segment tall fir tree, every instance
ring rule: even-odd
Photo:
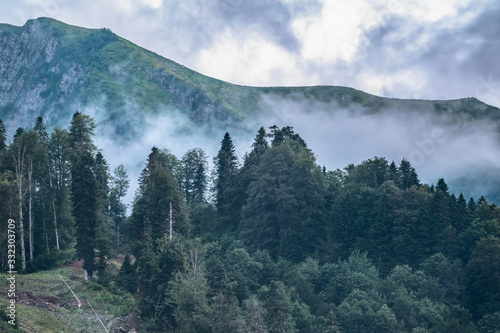
[[[201,203],[205,201],[205,193],[207,185],[207,173],[208,165],[206,152],[199,148],[195,148],[189,150],[183,157],[181,161],[181,183],[180,185],[187,203],[189,205],[193,205]]]
[[[170,203],[172,203],[173,217],[173,231],[176,237],[181,236],[188,236],[190,225],[184,201],[177,182],[171,170],[167,152],[153,147],[147,161],[146,166],[143,170],[139,179],[139,189],[134,200],[132,214],[129,225],[129,237],[133,251],[137,255],[143,244],[141,236],[146,220],[149,220],[152,231],[153,244],[156,252],[156,240],[161,238],[169,234],[170,214]]]
[[[111,218],[110,212],[109,187],[109,180],[110,176],[109,171],[109,167],[101,152],[98,152],[95,157],[94,174],[95,174],[97,190],[96,197],[96,213],[97,217],[96,226],[96,248],[99,252],[99,258],[97,266],[100,278],[104,278],[106,271],[106,263],[112,253],[112,238],[114,223]]]
[[[78,257],[83,259],[83,268],[87,272],[89,277],[92,277],[95,269],[95,241],[97,221],[97,184],[94,172],[94,167],[95,163],[94,156],[95,147],[93,143],[92,137],[94,133],[95,125],[93,120],[90,116],[75,112],[71,122],[69,137],[71,152],[71,189],[73,212],[77,228],[76,233],[77,242],[76,246]]]
[[[403,189],[407,189],[413,186],[418,186],[420,182],[419,181],[417,174],[413,166],[412,167],[410,163],[408,160],[404,159],[400,162],[399,168],[399,172],[401,183],[401,187],[402,185]]]
[[[57,237],[55,237],[53,232],[55,223],[54,216],[54,212],[51,201],[53,192],[51,186],[51,172],[52,170],[49,155],[49,138],[42,116],[37,118],[34,128],[34,132],[38,134],[35,137],[35,146],[33,156],[33,185],[35,189],[33,198],[34,220],[35,225],[33,226],[34,234],[38,236],[34,241],[34,250],[37,254],[46,253],[49,257],[52,248],[56,247],[56,243]],[[56,260],[49,260],[48,264],[54,264]]]
[[[221,216],[227,216],[232,203],[232,197],[231,188],[234,181],[237,170],[238,163],[237,162],[237,157],[235,153],[235,148],[229,133],[226,132],[222,141],[220,150],[214,160],[216,173],[215,185],[216,195],[216,206]]]
[[[239,227],[240,234],[247,243],[261,249],[266,249],[274,256],[282,256],[298,262],[314,252],[318,239],[324,235],[323,228],[324,209],[323,200],[326,194],[326,181],[320,167],[316,165],[314,157],[309,149],[304,146],[294,133],[287,132],[280,144],[274,144],[262,157],[259,164],[253,171],[253,179],[246,190],[247,194],[246,202],[242,209]]]
[[[7,134],[5,125],[1,119],[0,120],[0,152],[3,152],[7,147],[7,141],[6,143],[7,138]]]

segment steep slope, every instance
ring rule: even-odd
[[[23,27],[0,24],[0,118],[7,124],[9,140],[17,127],[31,128],[37,116],[42,115],[49,128],[59,125],[67,127],[75,109],[91,115],[97,122],[97,133],[111,163],[123,163],[133,169],[139,170],[151,145],[166,147],[181,155],[189,148],[200,146],[213,154],[226,130],[244,144],[249,143],[257,128],[274,124],[295,126],[318,153],[320,162],[330,168],[343,167],[348,163],[378,155],[397,160],[406,158],[414,162],[429,183],[438,177],[453,178],[456,189],[472,195],[493,193],[490,197],[500,203],[500,195],[495,176],[500,168],[500,160],[488,157],[499,155],[500,110],[473,98],[438,101],[394,99],[375,96],[352,88],[332,86],[298,87],[251,87],[232,84],[205,76],[138,46],[105,29],[88,29],[69,25],[50,18],[28,20]],[[126,145],[133,163],[125,160],[125,156],[109,157]],[[437,132],[439,141],[432,141]]]
[[[111,124],[109,128],[119,137],[130,137],[141,129],[134,125],[143,121],[149,115],[178,111],[189,118],[193,126],[246,128],[245,123],[259,118],[273,111],[267,97],[295,102],[304,100],[329,104],[336,101],[334,109],[360,109],[371,113],[393,108],[409,111],[431,110],[437,112],[469,113],[478,116],[490,117],[494,108],[473,99],[450,101],[420,101],[398,100],[378,97],[345,87],[285,87],[263,88],[239,86],[204,76],[176,63],[137,46],[106,29],[87,29],[68,25],[50,18],[40,18],[28,21],[22,28],[0,23],[0,116],[7,124],[10,129],[19,126],[30,126],[37,115],[43,115],[49,126],[67,123],[71,115],[76,109],[90,113],[101,123]],[[495,121],[499,115],[495,112]]]
[[[69,118],[75,109],[91,111],[101,121],[113,120],[122,116],[126,109],[134,109],[135,115],[140,117],[166,109],[182,110],[196,125],[212,121],[223,123],[230,120],[241,120],[243,114],[250,114],[257,109],[254,89],[236,86],[201,75],[173,62],[141,48],[117,36],[107,29],[86,29],[67,25],[52,19],[42,18],[28,21],[23,27],[0,25],[0,117],[7,118],[7,123],[26,126],[38,115],[43,114],[50,126]],[[118,134],[124,135],[134,118],[115,127]]]

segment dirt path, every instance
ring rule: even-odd
[[[60,298],[53,296],[35,295],[31,292],[16,290],[16,302],[20,304],[31,306],[35,306],[39,308],[47,309],[53,311],[56,309],[60,308]],[[8,299],[8,290],[4,289],[0,289],[0,298]]]

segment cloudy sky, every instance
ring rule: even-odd
[[[409,1],[387,0],[216,0],[209,1],[195,0],[109,0],[105,1],[61,0],[0,0],[0,22],[21,25],[28,19],[47,15],[73,25],[96,28],[106,27],[137,44],[204,74],[238,84],[265,86],[286,85],[344,85],[382,96],[405,98],[444,99],[475,97],[490,104],[500,106],[500,0],[429,0]]]

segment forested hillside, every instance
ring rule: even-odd
[[[17,271],[25,273],[50,269],[81,258],[89,278],[118,295],[134,296],[145,332],[495,332],[500,324],[500,209],[483,197],[472,198],[451,194],[443,178],[431,185],[421,183],[416,170],[407,160],[389,161],[382,157],[374,157],[340,170],[327,170],[316,163],[314,153],[291,127],[260,128],[245,157],[237,158],[230,133],[225,134],[211,168],[205,151],[194,147],[182,156],[175,156],[165,147],[154,147],[144,152],[147,162],[138,180],[129,180],[125,169],[120,166],[111,171],[105,157],[93,141],[95,125],[91,116],[76,112],[68,129],[57,127],[49,134],[40,116],[29,130],[18,129],[13,139],[7,139],[5,126],[0,122],[0,153],[1,157],[0,210],[2,222],[14,218],[17,228]],[[140,183],[128,217],[123,199],[131,181]],[[1,269],[7,272],[7,224],[1,223]],[[118,274],[111,269],[109,261],[119,255],[126,255]]]
[[[407,159],[419,167],[421,178],[428,182],[447,174],[451,193],[479,197],[483,195],[491,202],[500,203],[500,184],[498,180],[500,143],[498,136],[500,129],[500,110],[473,97],[450,100],[411,100],[376,96],[352,88],[339,86],[283,87],[261,87],[241,86],[206,76],[134,44],[106,28],[90,29],[69,25],[51,18],[29,19],[22,27],[0,23],[0,117],[6,126],[8,136],[12,137],[18,127],[32,128],[33,119],[42,115],[48,131],[53,131],[56,127],[69,128],[73,113],[77,110],[93,117],[97,126],[95,138],[113,165],[123,164],[135,179],[147,154],[141,153],[155,144],[150,138],[171,144],[170,150],[181,155],[192,146],[201,148],[213,155],[224,132],[229,132],[239,148],[241,142],[250,142],[256,129],[262,126],[294,126],[315,150],[319,160],[333,169],[376,155],[396,160]],[[325,142],[329,142],[338,155],[336,159],[330,157]],[[133,157],[127,159],[113,152],[127,149]],[[344,141],[349,141],[352,149],[343,149]]]

